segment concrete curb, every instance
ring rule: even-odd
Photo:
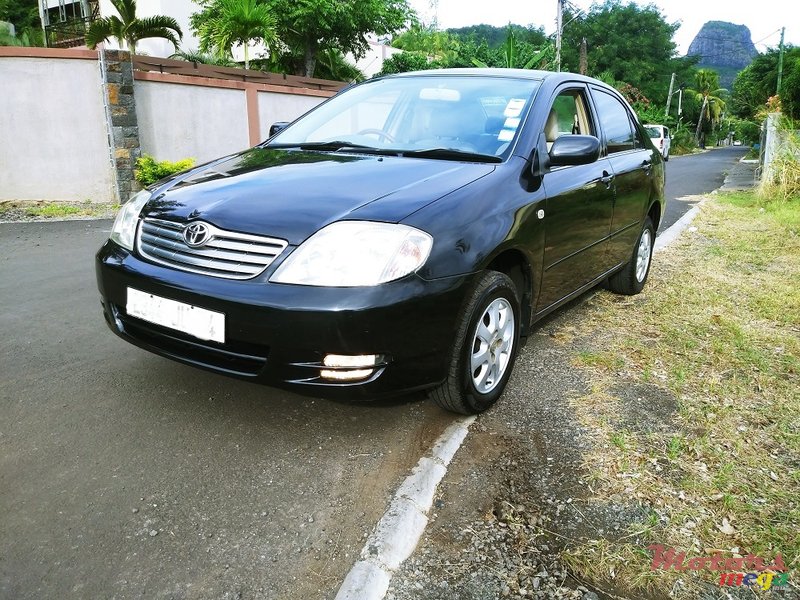
[[[659,252],[675,242],[680,235],[691,223],[700,211],[701,206],[707,200],[703,198],[677,221],[657,236],[652,252]]]
[[[381,600],[387,592],[393,573],[413,552],[428,522],[428,513],[432,505],[437,487],[447,471],[447,467],[468,433],[469,426],[476,420],[476,416],[458,419],[450,425],[436,441],[428,454],[421,459],[397,490],[387,510],[366,542],[359,559],[345,578],[334,600]]]

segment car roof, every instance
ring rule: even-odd
[[[385,76],[386,78],[393,77],[428,77],[444,75],[495,77],[507,77],[545,81],[580,81],[602,85],[608,87],[602,81],[574,73],[568,72],[559,72],[525,69],[495,68],[450,68],[446,69],[437,69],[399,73]]]

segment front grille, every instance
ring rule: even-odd
[[[182,270],[218,277],[233,279],[249,279],[261,273],[287,247],[287,242],[283,240],[228,231],[206,224],[209,230],[208,241],[200,247],[191,247],[184,241],[184,231],[192,222],[182,223],[146,217],[140,224],[138,236],[138,251],[145,257],[155,262]]]

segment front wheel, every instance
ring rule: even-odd
[[[511,375],[519,344],[519,336],[521,320],[518,293],[512,281],[503,273],[488,271],[482,274],[462,309],[451,357],[450,368],[447,380],[429,394],[441,408],[463,414],[476,414],[489,408],[499,399]]]
[[[639,237],[633,249],[632,257],[623,268],[608,279],[608,288],[613,292],[626,295],[636,295],[643,289],[649,273],[655,236],[655,230],[651,219],[647,216]]]

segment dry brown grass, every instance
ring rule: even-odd
[[[575,355],[575,364],[592,372],[593,390],[574,404],[580,420],[596,437],[596,451],[586,458],[595,494],[606,497],[617,493],[651,508],[649,522],[635,524],[631,531],[645,540],[686,551],[688,556],[707,556],[718,550],[729,556],[753,554],[770,560],[779,552],[791,572],[790,585],[796,585],[800,558],[800,281],[800,205],[789,202],[762,204],[751,194],[724,195],[705,204],[693,233],[686,233],[677,245],[656,256],[649,284],[641,295],[632,299],[601,292],[590,300],[590,315],[581,332],[594,346]],[[651,553],[642,546],[598,540],[569,551],[564,558],[578,575],[615,588],[688,598],[697,597],[699,587],[718,580],[719,573],[650,571]],[[658,427],[620,427],[625,401],[612,392],[616,387],[647,384],[662,389],[676,398],[677,411]],[[645,412],[653,398],[639,398]]]

